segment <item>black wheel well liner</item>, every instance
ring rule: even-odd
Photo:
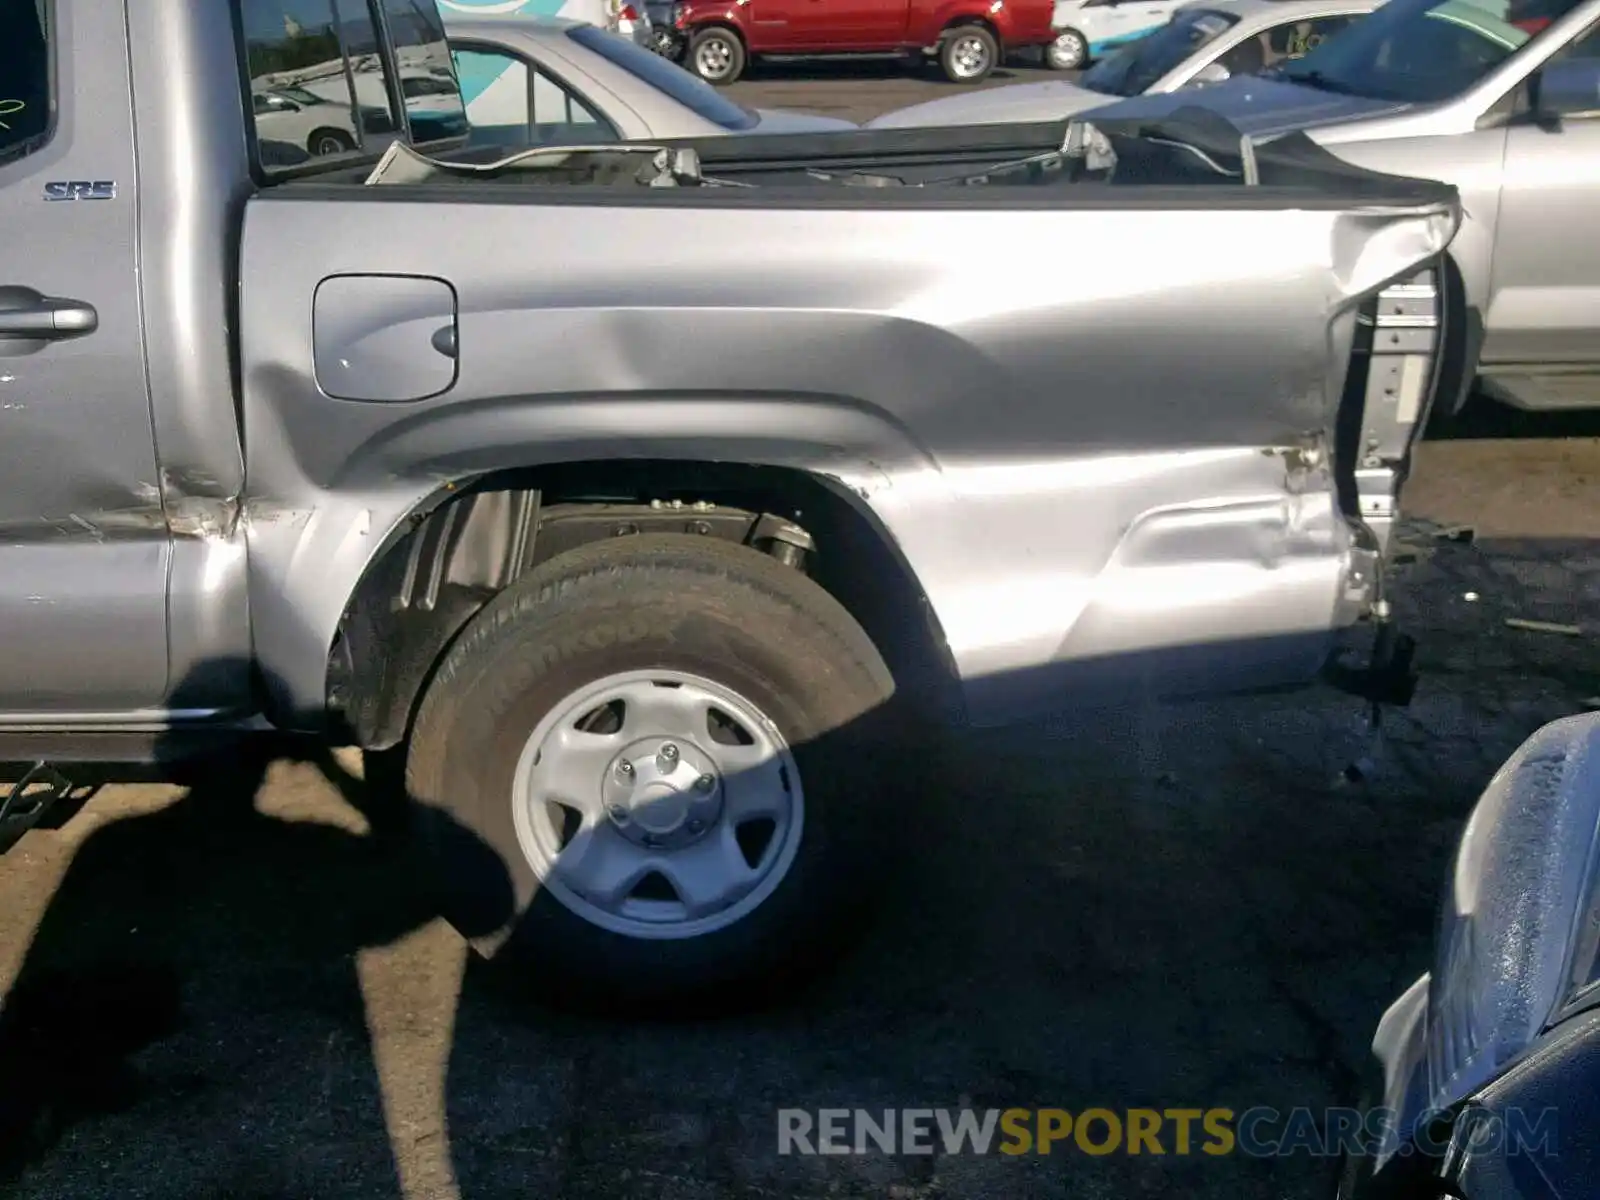
[[[703,32],[714,29],[721,30],[732,34],[748,54],[748,41],[741,30],[734,24],[724,19],[712,18],[704,21],[696,22],[684,33],[685,41],[691,41],[698,35]]]
[[[964,14],[950,19],[941,30],[940,35],[941,41],[954,30],[965,27],[978,26],[988,31],[994,38],[1002,53],[1005,49],[1005,41],[995,24],[983,16],[976,14]]]
[[[807,573],[847,608],[879,649],[901,692],[932,717],[959,717],[954,668],[936,617],[893,539],[840,483],[801,470],[665,460],[571,463],[495,473],[454,489],[442,502],[423,506],[368,567],[347,605],[329,658],[328,703],[336,727],[356,744],[378,751],[403,742],[432,673],[468,621],[499,592],[541,562],[587,541],[637,532],[682,532],[758,544],[788,559],[801,547]]]

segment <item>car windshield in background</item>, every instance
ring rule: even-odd
[[[1274,70],[1277,77],[1331,92],[1409,103],[1443,103],[1473,86],[1551,22],[1578,5],[1582,0],[1393,0],[1301,57]]]
[[[1191,57],[1196,51],[1237,23],[1239,18],[1233,14],[1201,9],[1186,9],[1179,11],[1169,23],[1098,63],[1081,77],[1079,85],[1103,94],[1127,97],[1142,94],[1159,79]]]
[[[739,131],[752,129],[760,122],[759,114],[728,99],[711,86],[665,58],[638,45],[629,39],[591,25],[581,25],[567,30],[569,38],[708,120],[725,129]]]

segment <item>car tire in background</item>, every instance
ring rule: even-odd
[[[1088,44],[1082,34],[1074,30],[1060,30],[1055,38],[1044,50],[1044,63],[1050,69],[1062,71],[1080,69],[1085,65],[1088,55]]]
[[[984,26],[972,24],[954,26],[946,31],[941,41],[938,57],[940,68],[950,81],[960,83],[977,83],[986,78],[998,64],[1000,59],[1000,46],[994,34]]]
[[[884,876],[881,830],[897,740],[893,679],[873,643],[841,604],[801,571],[746,546],[681,535],[634,535],[570,550],[545,563],[491,601],[469,624],[444,658],[421,703],[408,753],[407,786],[417,803],[445,914],[487,956],[514,967],[507,978],[547,1001],[618,1011],[739,1007],[771,996],[834,957],[862,925],[862,903]],[[485,849],[504,871],[485,872]]]
[[[747,63],[747,54],[741,38],[735,31],[726,27],[713,26],[699,30],[689,38],[683,64],[705,81],[717,86],[725,86],[733,83],[742,75]]]
[[[310,154],[317,157],[328,156],[351,152],[357,148],[353,137],[341,130],[329,128],[321,128],[314,131],[308,139],[307,149]]]

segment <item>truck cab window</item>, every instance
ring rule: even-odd
[[[10,0],[0,6],[0,163],[21,156],[40,146],[49,133],[52,101],[50,85],[49,6],[46,0]]]
[[[365,3],[336,0],[241,0],[242,24],[257,137],[264,163],[291,165],[311,157],[328,157],[365,148],[374,150],[383,134],[393,135],[396,131],[378,52],[379,37]]]
[[[287,165],[356,151],[377,152],[409,129],[412,142],[429,143],[463,136],[468,131],[460,92],[435,6],[413,0],[240,0],[256,130],[264,165]],[[391,89],[380,48],[385,32],[392,43],[400,78]],[[406,108],[403,117],[396,111],[395,91]]]
[[[464,136],[469,131],[463,100],[442,21],[434,0],[381,0],[388,33],[394,44],[401,93],[413,142],[430,143]]]

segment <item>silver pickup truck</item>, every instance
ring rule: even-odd
[[[1113,137],[1117,166],[1089,173],[1066,127],[833,134],[546,152],[511,168],[462,160],[459,100],[400,80],[454,78],[431,2],[342,0],[343,28],[300,0],[27,0],[0,24],[0,759],[49,764],[182,756],[221,738],[289,729],[364,747],[372,769],[402,757],[450,917],[487,953],[529,953],[553,986],[663,1000],[779,978],[832,950],[906,805],[902,716],[997,722],[1109,688],[1140,695],[1280,686],[1315,680],[1343,628],[1383,614],[1382,557],[1412,442],[1441,366],[1443,310],[1431,274],[1461,219],[1452,188],[1354,169],[1293,138],[1261,150],[1200,137]],[[329,55],[343,62],[355,148],[313,159],[258,132],[251,97]]]

